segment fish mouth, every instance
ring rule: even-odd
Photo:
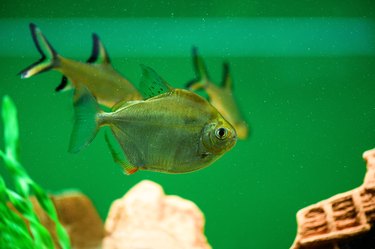
[[[237,132],[234,128],[233,131],[232,140],[233,140],[237,141],[238,135],[237,136]]]
[[[232,146],[230,148],[234,147],[234,146],[236,143],[238,139],[238,136],[235,130],[233,130],[233,134],[231,140],[230,146]]]
[[[233,138],[230,145],[230,148],[233,148],[235,145],[237,141],[237,136],[233,136]]]

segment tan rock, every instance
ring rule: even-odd
[[[115,201],[112,205],[105,224],[106,237],[103,241],[103,249],[189,249],[211,249],[203,232],[205,220],[203,214],[193,202],[183,199],[177,196],[169,196],[165,195],[161,186],[153,182],[145,180],[135,186],[121,199]]]
[[[61,195],[56,195],[52,197],[52,201],[54,202],[58,215],[60,221],[67,231],[71,240],[72,249],[92,249],[101,248],[101,243],[104,236],[104,230],[103,223],[96,209],[88,197],[78,192],[67,192]]]
[[[357,236],[365,234],[369,232],[375,222],[375,149],[364,152],[363,157],[367,163],[367,172],[364,179],[364,183],[359,187],[350,191],[336,195],[328,199],[307,207],[298,211],[297,216],[298,229],[296,238],[291,249],[329,248],[336,249],[340,248],[339,244],[344,240],[352,239]]]

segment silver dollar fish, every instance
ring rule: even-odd
[[[143,98],[135,87],[125,78],[118,73],[112,66],[108,55],[98,36],[93,33],[93,50],[91,56],[86,63],[81,62],[66,58],[58,54],[54,48],[50,44],[37,26],[31,23],[30,28],[35,45],[42,56],[41,59],[20,72],[21,78],[28,78],[34,75],[50,70],[57,70],[63,74],[62,81],[55,91],[61,91],[66,89],[84,87],[88,89],[95,97],[100,104],[110,108],[120,101],[127,100],[138,100]]]
[[[131,174],[139,170],[148,170],[167,173],[182,173],[191,172],[208,166],[232,148],[236,142],[236,133],[234,129],[221,115],[218,111],[203,98],[196,94],[187,90],[173,88],[168,84],[151,68],[142,66],[143,74],[140,85],[143,94],[146,100],[134,101],[120,103],[113,108],[112,112],[104,112],[98,108],[94,98],[87,90],[77,94],[78,98],[75,104],[75,112],[76,120],[71,139],[70,152],[78,152],[92,141],[100,127],[109,126],[122,149],[125,159],[120,159],[120,153],[116,152],[108,137],[106,139],[114,160],[122,166],[126,174]]]
[[[197,48],[193,48],[193,61],[196,74],[197,78],[189,83],[188,86],[189,89],[194,91],[200,89],[204,89],[209,97],[209,101],[233,126],[236,130],[239,139],[246,139],[249,133],[249,129],[248,125],[239,109],[233,94],[233,88],[232,79],[229,72],[229,67],[228,63],[224,63],[223,66],[224,71],[222,85],[218,86],[211,81],[208,75],[207,70],[202,57],[198,55]]]

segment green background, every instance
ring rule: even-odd
[[[213,248],[290,248],[296,233],[295,214],[299,209],[336,194],[359,186],[364,178],[365,166],[361,156],[364,151],[375,147],[375,4],[370,1],[192,1],[151,1],[131,1],[113,2],[69,1],[2,1],[0,11],[1,38],[0,43],[0,95],[9,94],[18,106],[21,135],[21,159],[33,179],[52,192],[70,188],[79,189],[91,198],[104,219],[113,200],[120,197],[131,187],[143,179],[150,179],[162,185],[167,194],[175,194],[194,201],[206,215],[206,235]],[[36,22],[58,52],[64,56],[85,61],[91,52],[91,32],[98,33],[109,51],[114,67],[137,85],[140,77],[139,63],[152,67],[174,86],[181,87],[194,76],[190,54],[191,46],[197,45],[205,59],[213,80],[220,83],[222,61],[227,59],[231,65],[237,100],[251,127],[251,138],[246,141],[239,141],[231,151],[210,167],[197,172],[181,175],[171,175],[149,172],[140,172],[126,177],[113,162],[101,132],[91,145],[79,154],[68,154],[67,149],[73,120],[71,92],[54,93],[53,89],[59,84],[61,77],[58,72],[49,72],[23,81],[15,74],[39,58],[27,26],[29,22]],[[245,32],[249,23],[254,26],[255,46]],[[123,22],[131,23],[130,32],[120,33],[113,26],[124,32]],[[169,27],[174,27],[175,35],[168,33]]]

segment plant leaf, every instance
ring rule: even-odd
[[[6,149],[5,147],[5,152],[7,156],[14,160],[18,159],[19,136],[17,117],[17,110],[13,102],[9,96],[4,96],[3,98],[3,102],[2,115],[4,126],[4,135],[5,143]]]

